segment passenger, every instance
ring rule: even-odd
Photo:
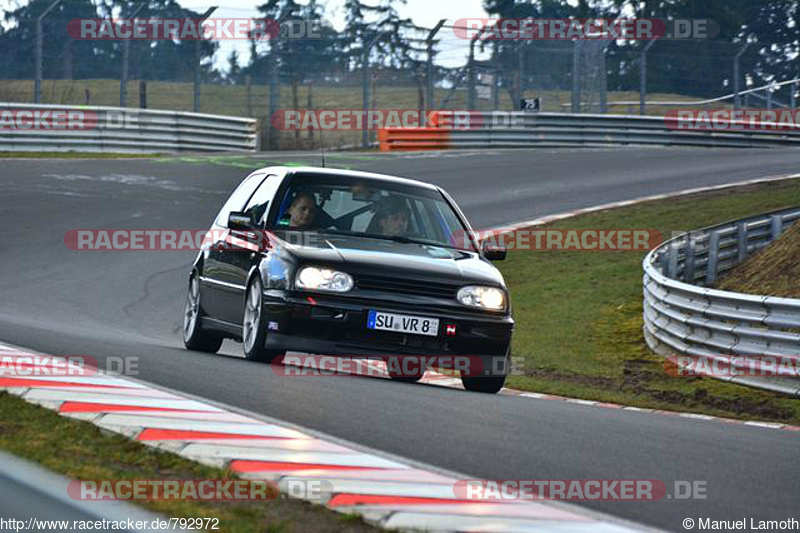
[[[317,214],[317,206],[313,194],[307,193],[299,193],[293,200],[287,211],[290,217],[289,224],[290,228],[302,229],[307,228],[313,224]]]
[[[390,200],[380,208],[376,216],[381,234],[388,236],[406,236],[410,218],[410,210],[405,200],[399,198],[395,198]]]

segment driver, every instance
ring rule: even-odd
[[[293,200],[287,211],[290,217],[289,224],[289,228],[296,228],[300,229],[307,228],[312,225],[316,217],[317,211],[316,201],[313,195],[309,193],[304,192],[298,194]]]
[[[381,234],[388,236],[403,236],[407,233],[410,216],[410,210],[405,200],[401,198],[392,198],[383,205],[377,215],[378,224]]]

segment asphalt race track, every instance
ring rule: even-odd
[[[278,377],[269,367],[240,360],[241,346],[227,341],[222,351],[235,357],[220,357],[184,351],[179,335],[187,274],[195,252],[141,251],[78,252],[68,250],[62,241],[67,230],[95,228],[156,229],[206,229],[230,191],[249,170],[272,164],[319,164],[318,154],[285,153],[245,157],[203,157],[154,160],[2,160],[0,187],[0,340],[56,355],[139,357],[139,379],[284,420],[377,449],[468,475],[494,479],[660,479],[671,489],[673,480],[706,480],[708,500],[643,502],[597,502],[580,505],[663,529],[682,531],[682,518],[784,520],[796,513],[800,496],[800,433],[509,396],[490,396],[432,386],[404,384],[369,378]],[[571,209],[700,186],[800,172],[800,151],[780,150],[630,149],[455,152],[440,154],[328,154],[328,165],[396,174],[441,184],[452,194],[477,228],[524,220]]]

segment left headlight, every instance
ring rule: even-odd
[[[351,290],[354,284],[353,279],[349,274],[342,272],[324,268],[314,267],[303,267],[297,273],[295,280],[295,287],[301,289],[334,292],[347,292]]]
[[[457,298],[460,303],[464,305],[497,311],[505,309],[506,305],[506,297],[504,291],[495,287],[473,286],[467,286],[459,290],[457,294]]]

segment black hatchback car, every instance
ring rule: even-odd
[[[225,337],[242,342],[247,359],[268,362],[288,351],[350,357],[381,356],[466,356],[483,361],[481,372],[460,373],[465,389],[486,392],[499,392],[505,381],[514,322],[503,277],[489,261],[505,258],[505,250],[479,248],[468,223],[452,198],[437,186],[411,180],[369,173],[318,168],[268,167],[249,174],[222,207],[209,234],[213,242],[199,253],[191,271],[182,332],[186,348],[215,353]],[[413,382],[422,375],[393,377]]]

